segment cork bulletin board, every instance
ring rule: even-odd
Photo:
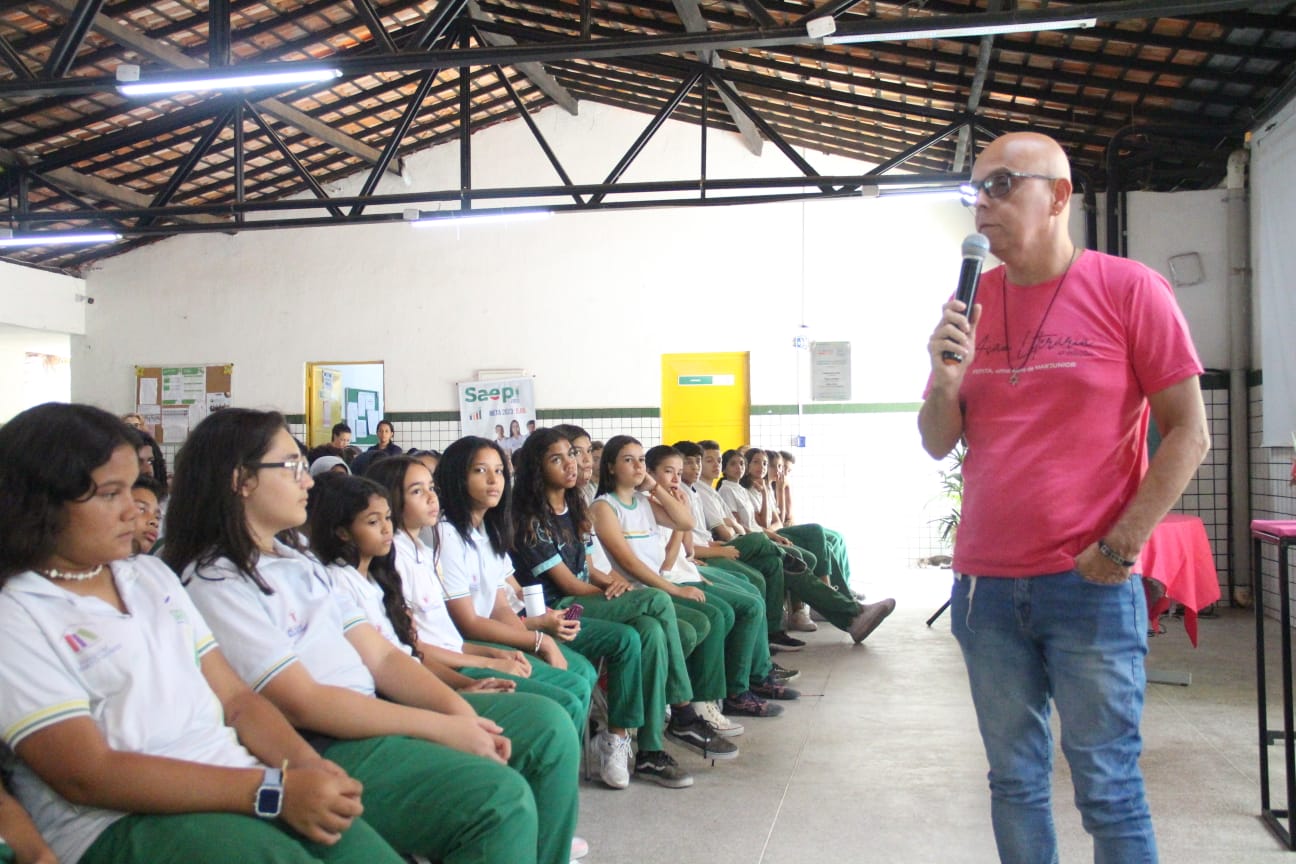
[[[159,443],[176,445],[184,441],[190,430],[212,411],[229,406],[232,394],[233,363],[135,367],[136,412],[144,418],[146,427]]]

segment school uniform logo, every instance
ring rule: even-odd
[[[63,638],[74,654],[80,654],[100,642],[100,637],[95,632],[86,627],[76,627],[64,632]]]

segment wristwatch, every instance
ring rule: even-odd
[[[278,768],[265,768],[262,784],[258,787],[254,802],[254,812],[256,816],[265,819],[273,819],[279,817],[282,809],[283,797],[283,771]]]

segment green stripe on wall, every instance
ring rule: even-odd
[[[635,418],[655,418],[660,417],[660,408],[654,407],[644,407],[640,408],[615,408],[597,409],[593,408],[541,409],[537,409],[537,416],[539,420],[556,419]]]
[[[922,402],[906,402],[902,403],[837,403],[807,404],[802,407],[802,414],[849,414],[872,413],[917,413],[921,407]],[[753,405],[750,411],[751,415],[794,415],[798,413],[796,405]]]

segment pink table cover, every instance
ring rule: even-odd
[[[1143,548],[1133,571],[1159,582],[1165,587],[1165,594],[1149,606],[1149,618],[1153,623],[1176,601],[1185,607],[1184,626],[1194,648],[1198,644],[1197,613],[1221,598],[1218,577],[1210,545],[1201,518],[1182,514],[1169,514],[1158,525]]]

